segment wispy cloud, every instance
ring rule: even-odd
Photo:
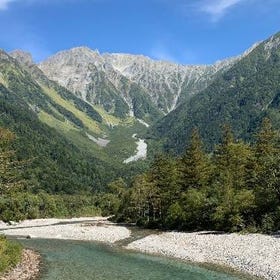
[[[195,6],[196,10],[198,11],[206,14],[210,17],[212,21],[216,22],[220,20],[228,11],[236,6],[242,2],[248,1],[246,0],[203,0],[198,2]]]
[[[0,10],[6,10],[11,2],[14,2],[16,0],[0,0]]]
[[[9,6],[10,8],[10,4],[15,3],[26,5],[34,5],[45,4],[43,5],[50,4],[55,4],[63,2],[77,2],[82,0],[0,0],[0,11],[3,11],[8,10]],[[93,0],[95,1],[97,0]]]
[[[171,61],[175,62],[177,61],[176,57],[172,54],[170,50],[168,50],[165,46],[161,44],[158,44],[152,48],[150,52],[150,56],[155,59],[165,61]]]
[[[150,50],[147,54],[152,58],[158,60],[170,62],[181,63],[191,64],[195,62],[197,58],[197,54],[193,51],[189,49],[185,49],[185,47],[178,46],[174,47],[171,42],[164,42],[166,43],[161,42],[157,42]]]

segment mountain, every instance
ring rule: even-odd
[[[135,154],[139,140],[136,135],[148,138],[148,149],[154,153],[163,149],[168,151],[181,152],[188,141],[188,137],[194,125],[199,127],[203,138],[207,140],[210,149],[219,139],[218,127],[225,122],[231,123],[237,137],[248,138],[263,115],[270,115],[275,121],[279,119],[278,105],[280,101],[278,69],[278,46],[279,34],[265,42],[257,44],[240,56],[218,62],[213,65],[189,66],[154,60],[143,56],[123,54],[101,54],[86,47],[82,47],[60,52],[37,65],[33,62],[31,54],[18,50],[7,54],[0,50],[0,92],[1,112],[0,125],[10,128],[18,137],[15,145],[20,159],[35,158],[34,163],[25,176],[34,179],[36,187],[55,192],[59,191],[73,192],[79,189],[91,190],[102,189],[108,181],[121,175],[128,178],[147,167],[147,163],[143,161],[127,164],[123,164]]]
[[[121,119],[108,113],[98,105],[94,106],[74,94],[70,91],[53,81],[49,80],[46,76],[32,61],[31,55],[22,51],[15,51],[8,54],[16,60],[16,62],[10,58],[11,62],[17,65],[18,71],[24,71],[25,75],[21,83],[17,80],[9,85],[9,87],[18,86],[14,90],[18,93],[24,92],[26,94],[25,89],[29,87],[26,83],[27,79],[32,84],[34,95],[31,97],[29,93],[24,97],[31,107],[33,107],[41,121],[53,128],[80,148],[93,156],[111,164],[118,165],[133,154],[136,148],[136,140],[131,136],[135,133],[138,133],[146,130],[146,126],[142,124],[134,118],[128,117]],[[3,67],[3,74],[9,67]]]
[[[87,48],[82,47],[69,50],[69,51],[60,52],[39,65],[39,68],[45,73],[48,78],[57,82],[68,89],[75,94],[81,99],[93,105],[101,106],[108,113],[116,117],[124,119],[128,116],[134,116],[149,122],[158,119],[162,114],[154,105],[149,96],[145,94],[144,90],[123,76],[110,65],[104,59],[97,51],[93,51]]]
[[[25,178],[29,180],[29,188],[33,188],[36,191],[42,189],[49,192],[57,192],[72,193],[86,191],[96,191],[102,189],[110,179],[117,175],[114,166],[97,158],[93,154],[79,148],[69,139],[40,120],[41,113],[53,117],[56,113],[61,119],[65,116],[70,118],[75,117],[58,105],[46,93],[46,89],[32,78],[29,72],[14,59],[5,52],[0,50],[0,126],[8,128],[15,133],[16,137],[14,148],[17,152],[17,159],[26,161]],[[29,56],[24,55],[22,58],[24,62],[31,66],[32,62]],[[80,124],[77,119],[77,126]]]
[[[263,117],[267,116],[271,118],[275,126],[280,128],[280,101],[280,32],[267,40],[256,45],[229,69],[217,77],[207,88],[180,105],[176,109],[153,126],[150,130],[148,134],[154,144],[159,141],[165,150],[177,153],[181,153],[189,141],[190,134],[194,127],[197,127],[209,150],[213,149],[220,139],[220,127],[224,124],[229,124],[232,128],[234,133],[237,138],[248,139],[252,140],[256,127]]]
[[[94,105],[100,105],[109,113],[122,118],[128,115],[137,117],[151,123],[173,110],[179,104],[184,100],[202,90],[220,73],[232,66],[240,57],[234,58],[219,62],[213,65],[189,66],[182,65],[161,61],[155,61],[147,57],[139,55],[119,54],[101,54],[86,47],[78,47],[58,53],[39,64],[38,66],[50,80],[54,80],[74,93],[83,100]]]

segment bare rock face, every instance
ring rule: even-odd
[[[24,65],[29,66],[34,65],[33,59],[31,54],[27,52],[20,50],[15,50],[11,52],[10,51],[9,55],[14,58],[19,62]]]
[[[141,55],[119,54],[101,54],[97,51],[92,50],[86,47],[79,47],[57,53],[38,65],[48,78],[57,82],[88,102],[100,105],[106,108],[112,108],[118,106],[120,98],[128,107],[131,115],[135,115],[135,96],[140,95],[154,106],[160,111],[166,114],[173,110],[182,102],[190,96],[202,90],[220,73],[230,68],[240,57],[232,58],[218,62],[213,65],[183,65],[162,61],[156,61]]]

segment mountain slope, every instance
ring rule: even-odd
[[[122,165],[123,160],[131,156],[136,148],[135,140],[131,136],[136,132],[145,130],[145,126],[133,120],[127,119],[122,121],[107,114],[100,108],[96,108],[77,97],[68,90],[49,80],[37,66],[33,64],[30,56],[22,52],[11,53],[11,56],[0,50],[0,125],[8,128],[14,132],[17,136],[15,148],[20,159],[32,159],[25,173],[26,178],[31,179],[31,184],[35,190],[42,189],[52,192],[65,192],[69,193],[85,191],[95,191],[104,188],[109,181],[125,173],[128,178],[137,172],[142,164],[127,166]],[[100,138],[108,132],[108,141]]]
[[[272,116],[274,120],[279,120],[280,115],[279,108],[280,80],[280,32],[262,43],[258,45],[238,62],[220,76],[204,90],[185,103],[181,104],[178,108],[156,124],[149,132],[150,137],[156,139],[160,139],[165,150],[181,153],[188,141],[193,127],[198,127],[202,137],[205,141],[210,149],[220,140],[220,126],[226,123],[231,125],[234,133],[236,137],[246,139],[251,138],[257,124],[264,115]],[[279,128],[279,122],[274,122]]]
[[[0,125],[12,130],[17,136],[14,147],[17,152],[17,157],[21,160],[30,160],[25,173],[25,177],[29,180],[29,187],[37,191],[41,189],[51,192],[60,192],[71,193],[85,191],[95,191],[103,188],[110,176],[114,176],[114,170],[105,163],[81,151],[68,140],[62,136],[53,129],[39,121],[36,114],[21,97],[6,88],[0,82]]]
[[[10,58],[10,63],[17,65],[19,61],[21,69],[24,69],[26,75],[36,87],[36,91],[42,93],[39,99],[44,101],[44,106],[41,106],[35,99],[28,102],[34,106],[41,121],[56,129],[60,133],[79,147],[94,156],[112,164],[112,153],[114,154],[113,161],[115,165],[121,164],[125,159],[133,154],[136,147],[135,139],[131,137],[135,133],[143,132],[147,129],[135,119],[131,118],[120,119],[111,115],[99,106],[94,106],[78,97],[65,88],[48,79],[42,71],[33,63],[30,55],[21,51],[15,51],[9,54],[17,60],[17,62]],[[136,95],[135,100],[139,100],[139,106],[145,106],[144,102]],[[122,139],[120,139],[120,135],[117,131],[122,132]]]
[[[159,118],[162,114],[153,104],[149,96],[145,93],[143,89],[123,76],[110,65],[106,61],[97,51],[93,51],[85,47],[81,47],[58,53],[39,65],[40,69],[44,72],[49,79],[56,81],[61,85],[67,88],[83,100],[94,105],[100,105],[109,113],[120,118],[125,118],[129,115],[149,121],[153,121]],[[140,98],[141,104],[138,103]]]
[[[208,66],[187,66],[161,61],[154,61],[146,57],[138,55],[118,54],[102,54],[85,47],[79,47],[69,50],[60,52],[49,58],[38,65],[48,78],[57,82],[68,89],[73,92],[82,99],[94,105],[99,104],[109,113],[122,118],[128,115],[137,117],[151,123],[171,111],[184,100],[205,88],[219,73],[224,71],[234,64],[240,57],[230,59]]]
[[[108,63],[113,66],[114,69],[138,85],[145,89],[152,99],[154,103],[159,109],[165,113],[168,113],[174,109],[182,101],[205,88],[209,82],[215,78],[215,76],[220,70],[223,71],[235,63],[239,58],[234,58],[222,61],[212,65],[183,65],[162,61],[155,61],[147,57],[139,55],[119,54],[104,54],[103,56]]]

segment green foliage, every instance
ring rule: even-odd
[[[243,142],[235,140],[229,126],[224,127],[221,143],[217,145],[215,151],[210,155],[205,154],[197,129],[193,132],[190,144],[182,158],[173,158],[169,156],[158,156],[147,172],[136,177],[128,190],[122,194],[122,198],[117,219],[137,223],[142,226],[185,230],[215,230],[231,232],[236,231],[256,231],[271,232],[277,230],[280,224],[280,137],[273,129],[268,119],[264,119],[263,124],[257,136],[256,142],[250,145]]]
[[[197,129],[194,129],[193,133],[192,133],[190,145],[187,149],[185,153],[182,158],[182,178],[184,189],[191,188],[200,188],[207,185],[209,181],[211,168],[209,160],[207,156],[203,151],[202,143]]]
[[[132,97],[132,101],[133,109],[134,113],[137,118],[149,121],[155,121],[159,119],[162,115],[162,112],[159,111],[153,103],[149,96],[142,91],[138,86],[134,85],[132,85],[130,90],[130,94]]]
[[[10,131],[4,128],[0,128],[0,195],[14,191],[19,188],[23,186],[23,182],[21,180],[20,175],[22,171],[22,163],[15,159],[15,151],[11,150],[11,144],[15,138],[14,134]]]
[[[7,240],[5,237],[0,235],[0,275],[4,272],[10,268],[15,266],[19,263],[21,259],[22,249],[21,245],[15,242]]]
[[[36,194],[20,191],[22,192],[17,192],[7,195],[2,195],[0,198],[0,219],[6,222],[23,220],[27,219],[46,218],[59,217],[63,218],[68,217],[95,216],[101,215],[101,198],[95,195],[50,195],[44,192]]]
[[[279,46],[276,42],[279,38],[280,34],[277,34],[260,44],[246,56],[232,66],[229,70],[224,73],[219,75],[207,88],[190,98],[160,121],[150,128],[149,135],[155,142],[159,140],[164,142],[163,147],[166,151],[181,154],[190,142],[190,135],[194,127],[198,127],[207,150],[212,151],[215,145],[220,142],[219,127],[225,123],[227,123],[232,127],[233,133],[238,139],[249,140],[251,141],[261,119],[266,116],[271,118],[275,126],[279,129],[280,119],[279,109],[280,103],[280,95],[279,91],[280,85],[280,50]],[[275,41],[275,47],[271,48],[265,47],[269,41],[271,45]]]
[[[85,113],[92,119],[100,123],[102,122],[102,118],[100,114],[89,104],[81,99],[77,97],[66,89],[62,87],[57,85],[56,83],[52,83],[52,86],[60,96],[66,100],[71,101],[72,101],[76,108]]]
[[[29,109],[27,104],[16,95],[9,91],[0,84],[0,115],[1,113],[0,125],[9,129],[15,133],[17,137],[13,144],[13,148],[16,152],[16,158],[21,161],[24,160],[30,160],[30,164],[26,168],[23,178],[29,180],[29,186],[35,190],[42,189],[54,193],[75,193],[83,191],[97,191],[103,189],[107,183],[113,179],[116,173],[115,169],[113,166],[93,157],[91,153],[86,150],[82,151],[75,145],[53,129],[40,122],[36,114]]]

